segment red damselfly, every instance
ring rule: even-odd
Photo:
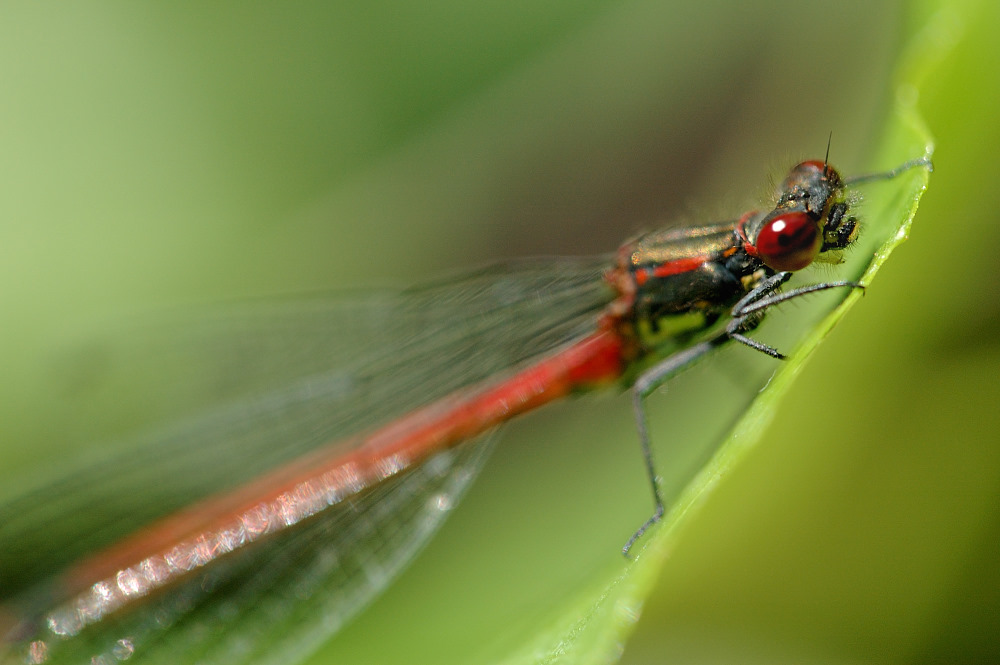
[[[158,426],[107,457],[0,503],[0,656],[28,662],[109,662],[144,659],[146,650],[169,631],[172,659],[189,654],[199,662],[248,661],[275,650],[287,655],[308,652],[369,601],[413,555],[438,522],[443,506],[458,496],[482,458],[482,440],[499,424],[555,399],[616,382],[630,386],[640,443],[654,499],[654,513],[625,544],[624,554],[664,513],[643,405],[645,398],[676,373],[731,340],[778,359],[780,352],[750,336],[770,307],[820,290],[862,287],[853,281],[831,281],[780,291],[791,275],[818,260],[836,262],[839,252],[851,246],[860,230],[847,187],[931,164],[924,157],[886,172],[845,179],[824,160],[801,162],[781,182],[774,207],[724,223],[657,231],[626,242],[612,258],[538,260],[504,264],[446,282],[354,304],[303,301],[253,308],[245,329],[261,333],[234,350],[231,339],[202,347],[221,366],[228,352],[239,363],[252,356],[261,369],[241,367],[235,385],[219,386],[214,407]],[[441,359],[462,359],[462,371],[441,366]],[[281,635],[260,647],[254,636],[264,633]],[[218,341],[209,324],[195,338]],[[224,335],[240,327],[228,318]]]

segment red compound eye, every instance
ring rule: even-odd
[[[793,168],[793,171],[811,171],[823,174],[833,170],[824,161],[816,160],[809,160],[799,163],[797,166]]]
[[[795,271],[804,268],[813,262],[820,250],[823,239],[816,222],[811,219],[809,215],[803,212],[789,212],[773,218],[763,226],[756,237],[756,248],[759,258],[769,267],[776,271]]]

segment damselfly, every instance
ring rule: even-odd
[[[256,366],[239,368],[237,384],[220,385],[212,407],[159,426],[119,447],[119,452],[0,504],[0,655],[29,662],[157,661],[157,641],[170,639],[169,659],[190,658],[198,662],[244,662],[278,651],[286,656],[308,652],[361,608],[412,557],[479,465],[483,439],[501,423],[555,399],[615,383],[630,385],[642,453],[654,500],[654,513],[625,544],[624,554],[664,513],[643,406],[645,398],[676,373],[731,340],[778,359],[779,351],[750,336],[770,307],[821,290],[862,287],[853,281],[831,281],[780,291],[792,274],[819,260],[834,262],[859,234],[848,187],[865,181],[890,178],[930,161],[920,158],[883,173],[845,179],[824,160],[800,162],[783,181],[772,209],[745,213],[737,221],[654,232],[625,243],[612,258],[539,260],[509,263],[434,285],[352,304],[301,301],[256,308],[245,326],[260,336],[203,347]],[[229,316],[224,334],[240,329]]]

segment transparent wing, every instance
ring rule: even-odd
[[[47,603],[44,581],[83,555],[197,499],[233,487],[310,450],[381,424],[459,389],[516,368],[591,331],[595,315],[612,297],[601,280],[602,259],[564,259],[501,265],[420,289],[330,303],[327,299],[306,299],[217,309],[179,324],[150,324],[139,334],[92,345],[68,364],[73,414],[107,413],[105,424],[87,431],[98,438],[118,438],[52,476],[8,491],[0,503],[0,607],[20,618],[40,615]],[[133,616],[111,617],[73,640],[66,654],[120,654],[142,659],[161,654],[198,654],[206,662],[240,662],[269,649],[306,651],[366,603],[421,546],[483,458],[476,445],[418,469],[302,526],[211,567],[209,574],[155,602],[167,605]],[[108,646],[130,635],[138,642]],[[296,616],[294,632],[282,617]],[[274,636],[295,634],[284,643]]]
[[[131,663],[294,663],[310,654],[385,588],[438,528],[452,506],[457,502],[485,459],[492,436],[485,436],[453,451],[446,452],[348,502],[341,503],[301,525],[219,561],[164,594],[157,595],[138,608],[109,617],[65,641],[48,639],[43,654],[46,663],[112,663],[127,659]],[[29,640],[23,640],[8,656],[19,662],[33,650]]]

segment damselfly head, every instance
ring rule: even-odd
[[[917,167],[933,169],[928,156],[905,162],[891,170],[844,179],[825,159],[804,161],[793,167],[778,189],[778,200],[773,210],[757,218],[749,220],[743,230],[750,246],[747,250],[774,271],[797,271],[816,261],[835,263],[840,261],[839,251],[850,246],[858,237],[858,223],[856,218],[848,215],[851,202],[846,193],[847,187],[868,182],[891,179],[908,170]]]
[[[782,183],[778,193],[779,198],[775,208],[791,208],[804,207],[805,211],[813,215],[821,215],[838,189],[843,189],[843,181],[839,173],[825,161],[809,160],[800,163],[793,167]]]
[[[811,160],[799,163],[791,169],[779,188],[778,199],[773,210],[748,224],[746,230],[755,254],[763,263],[776,272],[801,270],[815,261],[822,252],[845,248],[857,237],[857,220],[846,216],[848,206],[844,192],[844,182],[839,173],[824,160]]]

